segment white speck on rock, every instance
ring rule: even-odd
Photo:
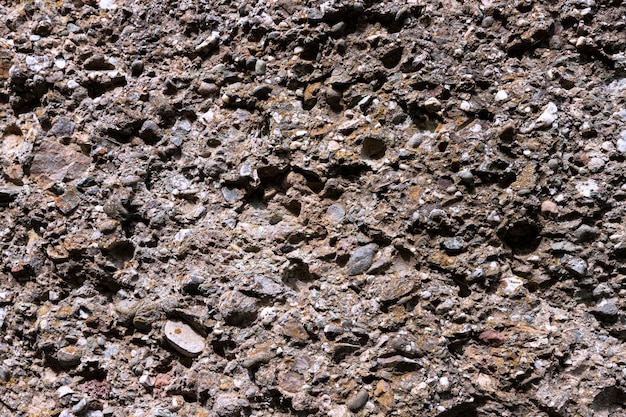
[[[112,10],[117,8],[117,5],[115,4],[115,0],[100,0],[99,5],[100,8],[103,9],[108,10]]]
[[[616,146],[619,152],[624,153],[626,153],[626,130],[625,130],[623,131],[622,131],[619,138],[617,139]]]
[[[599,190],[599,187],[596,181],[592,179],[588,179],[588,180],[576,184],[576,189],[583,197],[587,197],[587,198],[591,197],[591,195]]]

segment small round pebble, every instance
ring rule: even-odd
[[[76,366],[80,363],[82,355],[81,350],[73,346],[68,346],[60,349],[57,353],[57,359],[60,365],[65,368],[71,368]]]
[[[363,407],[367,402],[369,398],[369,393],[365,390],[361,390],[356,394],[351,397],[347,400],[346,405],[350,411],[356,412]]]

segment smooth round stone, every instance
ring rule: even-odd
[[[167,321],[164,330],[166,339],[172,347],[182,354],[188,357],[196,357],[201,354],[205,346],[205,339],[194,331],[190,326],[181,322]]]
[[[327,217],[333,222],[338,223],[342,221],[345,215],[345,210],[341,205],[337,204],[333,204],[328,208],[327,213]]]
[[[355,412],[362,408],[367,402],[369,398],[369,393],[365,390],[361,390],[356,394],[349,398],[346,404],[349,410]]]
[[[80,364],[81,359],[82,355],[82,351],[76,347],[70,346],[62,348],[57,351],[57,359],[60,365],[65,368],[72,368]]]

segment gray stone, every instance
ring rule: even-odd
[[[612,296],[614,293],[613,289],[606,283],[600,283],[593,289],[592,294],[596,299],[600,299]]]
[[[253,298],[245,295],[238,291],[228,291],[221,296],[218,305],[218,309],[226,323],[233,325],[245,325],[255,320],[258,312],[258,308],[257,301]]]
[[[255,294],[261,297],[277,298],[285,291],[285,287],[282,282],[278,277],[270,277],[263,275],[256,275],[254,278],[254,282],[252,287],[250,290]]]
[[[266,63],[265,61],[261,59],[257,59],[255,63],[255,73],[258,75],[265,75],[266,71]]]
[[[111,61],[102,55],[96,54],[85,60],[84,65],[85,70],[96,70],[100,71],[105,70],[112,70],[116,68],[111,62]]]
[[[206,281],[206,277],[201,273],[197,271],[192,271],[182,284],[182,288],[185,293],[192,294],[197,294],[201,285]]]
[[[580,225],[574,232],[575,236],[576,236],[578,241],[581,242],[591,241],[595,239],[598,235],[598,229],[594,227],[584,224]]]
[[[270,94],[272,91],[272,87],[268,85],[261,85],[255,87],[252,92],[253,96],[260,100],[266,100],[269,98]]]
[[[451,237],[449,238],[445,238],[442,242],[442,246],[448,254],[456,254],[460,253],[464,250],[465,244],[463,237]]]
[[[583,277],[587,274],[587,270],[588,266],[586,261],[580,258],[576,257],[572,257],[566,261],[564,265],[565,269],[577,277]]]
[[[438,112],[441,108],[441,103],[438,99],[434,97],[430,97],[424,102],[424,106],[427,112],[432,112],[430,113]]]
[[[190,326],[184,323],[176,321],[167,321],[164,328],[165,338],[171,346],[183,355],[189,357],[196,357],[200,355],[204,349],[205,345],[205,339],[194,331]]]
[[[213,412],[219,417],[235,417],[240,416],[244,408],[249,407],[249,403],[244,399],[233,393],[219,393],[215,399],[213,406]]]
[[[617,299],[603,299],[595,306],[594,313],[601,318],[609,320],[615,319],[619,313],[619,308],[617,304]]]
[[[378,358],[377,361],[378,365],[383,368],[402,369],[415,369],[420,366],[420,362],[416,360],[399,355],[395,355],[390,357]]]
[[[149,141],[157,141],[160,137],[160,128],[157,123],[151,120],[146,120],[142,125],[138,135],[143,139]]]
[[[143,61],[139,60],[136,60],[131,63],[131,74],[136,77],[137,77],[143,73],[144,69],[144,65]]]
[[[462,183],[463,183],[470,187],[474,185],[475,180],[473,175],[470,170],[466,169],[461,171],[458,174],[458,176]]]
[[[572,252],[576,252],[580,250],[580,246],[574,244],[574,243],[567,241],[560,241],[558,242],[553,242],[550,244],[551,248],[552,251],[557,252],[563,252],[567,253]]]
[[[163,408],[156,408],[152,410],[151,409],[150,417],[177,417],[177,414],[174,413],[167,409]]]
[[[215,84],[214,83],[202,82],[198,88],[198,94],[202,95],[203,96],[208,96],[213,94],[217,94],[219,91],[219,87]]]
[[[619,137],[616,141],[616,146],[618,151],[622,153],[626,153],[626,130],[625,130],[623,131],[622,131]]]
[[[344,33],[346,29],[347,25],[344,21],[340,21],[332,26],[329,31],[331,35],[333,38],[337,38],[341,37]]]
[[[378,250],[378,245],[372,243],[358,248],[352,253],[346,265],[347,270],[349,275],[357,275],[366,272],[372,264],[374,256]]]
[[[0,381],[7,382],[10,380],[11,376],[11,371],[7,367],[1,366],[0,369]]]
[[[58,117],[55,121],[50,132],[54,136],[61,138],[71,137],[74,131],[74,124],[69,117]]]
[[[131,299],[123,299],[116,304],[115,309],[121,322],[127,325],[132,324],[135,314],[140,304],[137,300]]]
[[[347,406],[349,410],[355,412],[362,408],[367,402],[369,398],[369,394],[366,390],[362,390],[357,393],[349,398],[346,402],[346,406]]]
[[[82,356],[82,349],[72,346],[68,346],[58,350],[56,356],[58,363],[64,368],[72,368],[76,366],[80,363]]]
[[[340,104],[342,97],[342,92],[333,88],[328,88],[326,91],[326,101],[333,110],[338,110],[340,106]]]
[[[327,210],[327,215],[328,219],[335,223],[340,223],[343,219],[345,216],[345,210],[341,205],[337,204],[332,204],[334,205],[329,206]]]
[[[225,200],[230,203],[235,202],[243,198],[243,193],[240,189],[236,188],[222,187],[222,189],[221,190]]]

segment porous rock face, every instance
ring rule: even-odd
[[[441,416],[623,416],[626,399],[626,265],[625,205],[626,193],[626,21],[621,0],[479,1],[274,0],[239,2],[212,0],[17,0],[0,2],[0,337],[0,416]]]

